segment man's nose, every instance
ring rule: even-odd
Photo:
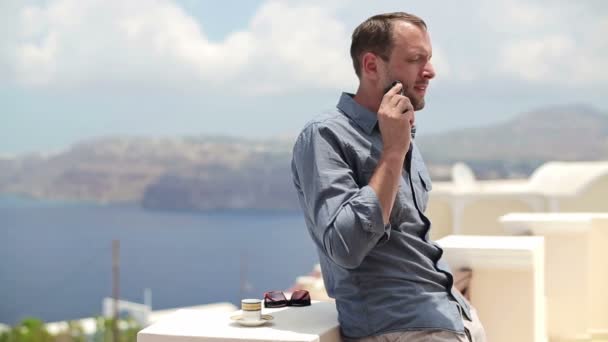
[[[425,66],[423,70],[423,77],[427,79],[431,79],[435,77],[436,73],[435,74],[435,70],[431,62],[429,61],[428,61]]]

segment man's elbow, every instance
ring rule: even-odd
[[[348,206],[344,206],[332,223],[325,231],[324,238],[324,248],[326,253],[333,262],[339,266],[346,269],[354,269],[359,267],[362,263],[366,256],[373,247],[376,238],[374,233],[366,231],[361,226],[361,221],[353,210]]]

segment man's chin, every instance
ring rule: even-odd
[[[414,110],[417,111],[421,110],[423,109],[425,105],[425,101],[423,97],[422,99],[420,99],[414,103],[413,104]]]

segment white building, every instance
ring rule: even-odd
[[[512,212],[608,212],[608,162],[549,162],[537,169],[529,179],[480,181],[476,180],[471,171],[461,163],[453,168],[453,182],[435,182],[430,197],[427,214],[433,224],[432,238],[437,239],[450,234],[481,235],[505,235],[498,218]]]

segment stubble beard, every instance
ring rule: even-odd
[[[425,105],[425,101],[424,97],[418,98],[416,94],[413,93],[414,91],[410,84],[406,84],[397,77],[393,77],[389,74],[387,74],[387,83],[384,89],[388,89],[394,80],[398,80],[402,82],[403,92],[404,96],[408,97],[415,111],[418,111],[423,109]]]
[[[405,96],[409,98],[412,105],[415,111],[418,111],[423,109],[425,105],[425,101],[424,97],[417,97],[417,95],[415,94],[411,94],[413,93],[413,89],[408,86],[404,94]]]

